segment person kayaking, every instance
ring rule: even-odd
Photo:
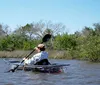
[[[51,63],[48,61],[48,54],[45,50],[45,45],[43,44],[39,44],[36,48],[35,46],[35,50],[38,52],[34,55],[33,56],[32,58],[23,58],[25,66],[26,65],[47,65]]]

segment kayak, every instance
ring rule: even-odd
[[[63,68],[66,66],[69,66],[71,64],[58,64],[54,63],[56,64],[44,65],[20,65],[17,69],[17,70],[30,71],[35,72],[48,73],[59,73],[63,72]],[[12,69],[18,65],[18,63],[15,63],[14,65],[14,62],[11,66],[11,70]]]
[[[64,72],[64,71],[67,67],[68,66],[71,64],[63,64],[55,63],[48,65],[24,65],[23,63],[21,64],[19,60],[10,60],[4,59],[5,63],[7,63],[11,66],[9,68],[10,70],[8,72],[13,69],[18,65],[19,65],[17,69],[15,70],[26,71],[38,72],[43,73],[59,73]]]

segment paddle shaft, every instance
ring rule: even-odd
[[[13,69],[10,70],[13,72],[26,60],[22,60],[20,64],[18,65]],[[24,58],[28,58],[35,50],[36,49],[32,50],[30,54],[29,54]]]
[[[15,72],[15,70],[26,60],[22,60],[20,64],[18,65],[13,69],[11,69],[8,71],[6,72],[11,72],[9,71]],[[28,58],[35,50],[36,49],[32,50],[30,54],[29,54],[24,58]]]

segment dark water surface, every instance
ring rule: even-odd
[[[17,71],[13,73],[11,72],[7,73],[3,73],[8,70],[9,70],[9,65],[6,63],[5,63],[3,59],[0,59],[0,85],[100,85],[100,63],[92,63],[84,61],[72,60],[49,60],[54,63],[54,62],[59,63],[69,64],[71,65],[67,67],[67,69],[65,68],[63,73],[57,74],[40,73],[29,72],[21,71]]]

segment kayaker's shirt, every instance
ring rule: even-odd
[[[33,57],[27,60],[26,59],[24,63],[30,65],[32,65],[44,59],[48,59],[48,53],[45,51],[41,51],[41,52],[34,55],[33,56]]]

